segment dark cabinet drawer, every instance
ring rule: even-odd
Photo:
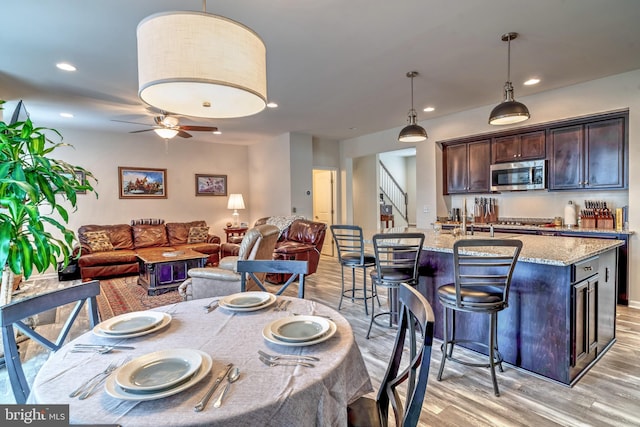
[[[592,276],[598,273],[599,267],[599,257],[593,257],[575,264],[573,265],[572,280],[573,283],[579,282]]]

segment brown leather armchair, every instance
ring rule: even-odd
[[[327,227],[325,223],[311,221],[299,218],[293,219],[288,226],[283,226],[287,221],[287,217],[267,217],[256,220],[255,226],[269,223],[280,224],[281,232],[273,252],[273,259],[278,260],[295,260],[308,261],[308,271],[307,275],[311,275],[317,271],[320,255],[324,241]],[[237,254],[239,250],[239,245],[231,243],[224,243],[221,247],[222,257]],[[288,279],[287,275],[279,274],[269,274],[267,280],[272,283],[284,283]]]

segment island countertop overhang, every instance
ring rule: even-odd
[[[490,237],[489,233],[477,232],[472,235],[456,237],[449,233],[442,231],[437,233],[432,230],[413,228],[387,229],[386,232],[421,232],[425,234],[424,250],[437,252],[452,253],[455,241],[465,238],[470,239],[517,239],[523,241],[523,246],[518,262],[524,262],[557,266],[568,266],[603,253],[613,248],[625,245],[622,240],[573,237],[567,237],[536,235],[527,235],[502,233],[494,237]],[[485,250],[490,253],[490,248]]]

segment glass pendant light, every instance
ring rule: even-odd
[[[414,108],[413,95],[413,78],[418,75],[418,71],[410,71],[405,75],[411,79],[411,108],[408,114],[408,125],[403,128],[400,133],[398,139],[399,142],[410,142],[410,143],[423,141],[427,139],[427,133],[425,129],[418,125],[416,123],[417,114]]]
[[[510,77],[510,41],[518,37],[518,33],[510,32],[502,35],[501,40],[508,42],[508,55],[507,78],[504,88],[504,100],[492,110],[489,120],[489,124],[494,125],[502,125],[518,123],[529,119],[530,115],[528,108],[523,104],[514,100],[513,91],[513,86]]]

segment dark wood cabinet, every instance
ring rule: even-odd
[[[546,154],[545,143],[545,131],[537,131],[527,133],[494,138],[491,145],[492,156],[493,163],[516,162],[525,160],[540,159],[544,159]]]
[[[549,129],[550,164],[549,177],[549,190],[601,189],[619,189],[626,188],[625,172],[625,119],[621,117],[570,126]]]
[[[456,144],[445,146],[443,154],[444,164],[444,174],[445,194],[486,193],[490,191],[490,139],[476,141],[462,144]]]
[[[597,341],[597,310],[598,277],[597,273],[592,278],[585,280],[573,285],[572,294],[572,341],[571,366],[575,368],[582,369],[596,357]]]

